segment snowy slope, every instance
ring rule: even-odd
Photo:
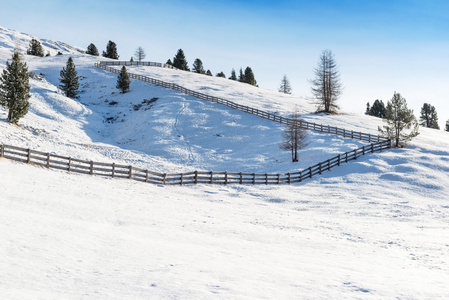
[[[449,297],[449,196],[449,142],[447,133],[423,128],[420,135],[406,148],[368,155],[300,185],[282,186],[198,186],[164,187],[130,181],[71,174],[0,160],[0,297],[8,299],[124,299],[173,298],[190,299],[235,298],[239,299],[356,298],[376,299],[387,298],[415,299]],[[362,142],[311,132],[311,144],[301,152],[302,162],[291,164],[289,154],[278,150],[281,128],[278,124],[169,90],[133,80],[130,93],[122,95],[115,88],[116,76],[93,67],[93,63],[103,58],[89,56],[73,51],[72,55],[81,79],[81,92],[79,100],[65,98],[57,89],[59,73],[70,55],[39,58],[23,56],[32,72],[45,74],[43,80],[30,80],[32,87],[30,112],[20,122],[20,127],[6,123],[6,112],[0,107],[0,142],[84,159],[131,164],[161,172],[188,171],[193,169],[268,172],[292,171],[360,146]],[[179,84],[188,88],[285,115],[297,104],[307,120],[375,134],[380,119],[347,112],[334,116],[315,115],[313,105],[307,101],[222,79],[166,69],[135,67],[132,71]],[[13,37],[26,43],[28,36],[9,30],[1,29],[0,68],[4,67],[15,46]]]

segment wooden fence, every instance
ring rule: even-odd
[[[387,139],[374,135],[345,129],[332,126],[319,124],[302,120],[298,121],[294,120],[251,107],[238,104],[234,102],[188,89],[176,84],[166,82],[146,76],[130,73],[129,74],[130,78],[146,82],[166,88],[178,91],[185,94],[210,102],[222,104],[234,109],[251,114],[276,122],[287,125],[297,125],[302,128],[316,131],[324,133],[332,134],[354,139],[362,140],[372,143],[374,142],[387,141]],[[95,63],[95,67],[118,74],[121,71],[108,65],[131,65],[131,62],[123,61],[115,61],[113,62],[105,62]],[[143,62],[139,65],[164,66],[163,64],[150,62]],[[132,62],[135,65],[140,63]]]
[[[100,62],[101,65],[105,65],[124,66],[150,66],[157,67],[168,68],[178,70],[177,68],[172,66],[173,65],[159,63],[155,62],[139,62],[121,61],[104,61]]]
[[[105,176],[117,178],[124,178],[156,184],[167,185],[200,184],[288,184],[300,182],[318,175],[344,163],[354,160],[367,153],[380,152],[391,147],[391,142],[389,140],[378,142],[341,154],[297,172],[278,174],[266,174],[235,172],[194,171],[192,172],[171,174],[155,172],[134,167],[130,165],[125,165],[110,163],[97,162],[86,160],[82,160],[73,158],[4,144],[0,144],[0,156],[12,160],[46,167],[52,169],[64,170],[70,172],[93,175]]]

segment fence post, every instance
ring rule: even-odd
[[[340,166],[340,154],[338,154],[338,166]]]
[[[197,184],[198,182],[198,171],[194,171],[194,183]]]
[[[90,175],[93,175],[93,163],[94,165],[93,161],[90,161]]]
[[[27,164],[31,163],[30,162],[31,156],[31,150],[29,149],[27,149]]]
[[[265,174],[265,183],[267,186],[268,182],[268,176],[266,172]]]
[[[365,146],[363,146],[362,149],[362,154],[365,155]]]
[[[68,172],[72,171],[70,170],[71,164],[71,157],[69,157],[68,162]]]
[[[309,169],[310,178],[312,178],[312,169],[310,166]]]
[[[180,185],[183,185],[183,173],[181,173],[180,176]]]
[[[213,184],[213,171],[210,171],[210,184]]]
[[[4,144],[0,145],[1,149],[0,153],[0,157],[3,157],[4,155],[4,145],[2,145]]]
[[[48,169],[50,166],[50,153],[47,153],[46,166]]]
[[[287,173],[288,177],[288,184],[291,184],[291,174],[289,173]]]
[[[129,168],[129,177],[127,178],[132,179],[132,166],[131,165],[127,168]]]
[[[167,174],[168,173],[164,173],[163,184],[165,185],[166,184]]]
[[[319,166],[319,173],[321,176],[322,170],[322,164],[320,161]]]
[[[280,175],[278,172],[277,177],[277,184],[280,184]]]
[[[228,174],[226,170],[225,173],[225,184],[228,184]]]
[[[345,161],[347,164],[348,160],[348,152],[346,152],[345,154],[346,156]]]
[[[114,178],[115,174],[115,163],[112,163],[112,178]]]
[[[239,182],[241,185],[243,183],[242,172],[240,172],[239,175],[240,175]]]
[[[255,173],[253,173],[253,184],[255,184]]]
[[[148,182],[149,178],[149,173],[147,168],[145,171],[146,177],[145,178],[145,182]]]

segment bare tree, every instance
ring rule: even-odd
[[[145,60],[146,54],[144,50],[140,45],[135,51],[134,55],[136,59],[140,64],[144,58]]]
[[[292,89],[289,81],[286,75],[284,75],[281,81],[280,87],[279,87],[278,91],[285,94],[292,94]]]
[[[308,135],[306,129],[301,127],[301,120],[300,115],[296,107],[289,117],[290,121],[284,128],[282,134],[283,141],[279,145],[279,149],[286,151],[291,151],[292,158],[292,162],[298,162],[298,150],[305,147],[310,143],[307,141]]]
[[[324,50],[322,53],[318,64],[314,71],[315,75],[315,79],[311,80],[312,88],[312,93],[316,100],[318,105],[317,112],[336,113],[339,108],[336,103],[342,91],[342,85],[340,81],[340,75],[333,55],[330,50]]]

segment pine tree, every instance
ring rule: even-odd
[[[188,67],[187,61],[185,57],[184,53],[182,49],[178,49],[178,51],[173,61],[173,67],[174,67],[181,70],[190,71]]]
[[[6,67],[0,77],[0,104],[8,110],[8,122],[16,124],[28,111],[29,107],[30,89],[28,71],[26,63],[22,63],[18,52],[15,52],[12,57],[12,63],[6,62]]]
[[[202,61],[198,58],[196,58],[193,64],[193,72],[200,74],[204,74],[206,73],[203,67],[203,65]]]
[[[44,51],[40,41],[36,40],[37,39],[32,39],[29,44],[29,47],[27,51],[27,54],[30,55],[42,57],[44,56]]]
[[[413,114],[413,110],[407,108],[406,100],[400,94],[395,92],[391,100],[387,104],[384,121],[388,124],[383,126],[383,129],[379,126],[378,128],[380,135],[391,140],[395,140],[395,147],[399,146],[400,142],[406,142],[411,140],[411,139],[419,134],[418,127],[418,122]],[[408,133],[404,133],[404,129],[411,129]]]
[[[290,83],[286,75],[284,75],[283,80],[282,78],[281,83],[279,88],[279,92],[286,94],[292,94],[292,91]]]
[[[369,101],[367,104],[367,111],[365,114],[381,118],[384,118],[386,109],[384,104],[382,100],[380,100],[376,99],[373,104],[371,108],[369,106]]]
[[[279,145],[280,149],[286,151],[290,151],[292,156],[292,162],[298,162],[298,150],[304,148],[309,144],[307,141],[308,136],[307,131],[299,126],[301,118],[299,113],[296,107],[291,115],[289,116],[290,120],[289,124],[285,126],[283,131],[281,135],[282,135],[283,141]]]
[[[86,54],[87,54],[95,56],[99,56],[99,53],[97,48],[92,42],[87,48]]]
[[[312,87],[311,89],[312,93],[316,100],[317,106],[317,112],[332,113],[336,113],[339,108],[336,102],[342,91],[342,86],[338,69],[332,53],[330,50],[324,50],[320,56],[320,60],[314,71],[315,75],[315,79],[311,80]]]
[[[249,67],[248,66],[245,70],[244,77],[244,82],[254,86],[257,86],[257,82],[256,82],[254,74],[251,68]]]
[[[213,76],[211,71],[209,69],[206,71],[206,75],[211,76]]]
[[[70,98],[76,98],[79,92],[78,90],[79,86],[78,79],[79,81],[79,76],[77,76],[77,72],[72,58],[70,56],[66,64],[66,68],[63,68],[60,72],[60,76],[59,81],[60,79],[61,85],[58,87],[63,91],[64,91],[66,96]]]
[[[117,50],[117,47],[115,43],[110,40],[109,41],[107,45],[106,50],[107,51],[103,51],[102,56],[108,58],[114,59],[118,59],[119,57]]]
[[[226,78],[225,74],[222,72],[218,73],[217,72],[216,77],[219,77]]]
[[[167,65],[171,65],[172,66],[173,65],[171,59],[168,59],[166,63]]]
[[[425,102],[422,108],[421,107],[420,125],[426,127],[436,129],[440,129],[438,123],[438,118],[437,113],[435,107]]]
[[[445,129],[445,131],[449,132],[449,118],[446,122]]]
[[[125,66],[123,66],[119,74],[117,79],[117,83],[116,88],[120,89],[122,93],[127,93],[125,92],[129,91],[129,87],[131,82],[129,78],[129,75]]]
[[[241,82],[245,82],[245,78],[243,73],[242,68],[240,68],[239,73],[238,81]]]
[[[371,115],[370,107],[370,103],[368,102],[367,101],[365,115]]]
[[[236,73],[234,69],[232,69],[231,73],[231,77],[228,78],[231,80],[232,80],[236,81],[237,79]]]
[[[134,62],[134,58],[132,56],[130,59],[130,62]]]

